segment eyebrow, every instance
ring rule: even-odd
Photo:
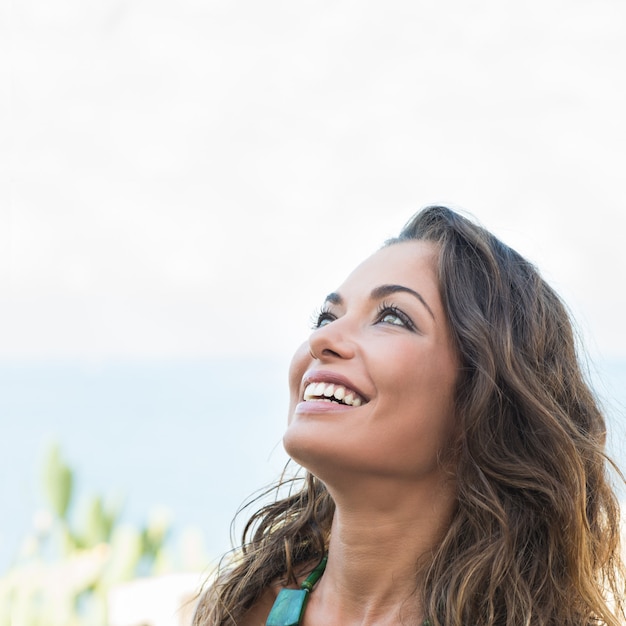
[[[375,300],[379,300],[395,293],[407,293],[415,297],[425,307],[432,318],[435,319],[435,316],[431,308],[420,293],[406,286],[394,284],[384,284],[373,289],[370,295],[370,299]],[[333,304],[340,305],[344,303],[342,296],[334,291],[326,297],[325,301]]]

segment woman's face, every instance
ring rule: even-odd
[[[285,447],[290,456],[324,480],[355,474],[416,480],[439,475],[442,470],[437,456],[448,446],[454,427],[453,396],[459,365],[439,293],[436,271],[437,247],[430,242],[408,241],[383,248],[357,267],[337,291],[328,296],[309,340],[297,350],[290,368],[290,396],[289,425],[284,438]]]

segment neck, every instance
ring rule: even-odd
[[[375,624],[420,623],[424,618],[421,600],[420,564],[427,563],[451,517],[455,499],[452,485],[440,485],[437,490],[428,485],[422,489],[407,489],[397,485],[390,491],[389,485],[379,485],[380,489],[371,488],[359,498],[353,497],[359,490],[348,490],[348,499],[332,492],[336,507],[330,539],[328,564],[324,575],[311,599],[311,604],[307,611],[308,623],[351,624]]]

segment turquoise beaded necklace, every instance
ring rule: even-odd
[[[282,589],[279,593],[268,616],[265,626],[299,626],[303,617],[308,598],[315,585],[324,572],[327,561],[327,554],[306,579],[302,583],[299,589]],[[422,626],[430,626],[429,620],[424,620]]]

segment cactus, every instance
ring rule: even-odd
[[[58,445],[53,445],[48,452],[44,464],[44,492],[53,511],[60,519],[66,519],[69,506],[72,497],[73,485],[73,474],[70,468],[63,462]]]
[[[28,534],[16,565],[0,578],[0,626],[103,626],[107,623],[106,610],[107,593],[113,585],[129,580],[141,574],[149,575],[157,571],[164,571],[170,562],[164,548],[170,529],[170,515],[162,511],[153,512],[144,526],[139,528],[120,522],[121,503],[106,504],[101,495],[93,496],[84,502],[81,509],[84,513],[74,525],[68,513],[74,508],[74,472],[63,460],[59,447],[55,445],[47,452],[44,463],[43,490],[49,510],[38,512],[35,517],[32,532]]]
[[[121,506],[105,507],[103,500],[100,496],[93,496],[88,501],[85,511],[85,518],[83,534],[78,538],[80,543],[84,547],[92,547],[104,542],[110,542],[112,532],[118,519]]]

